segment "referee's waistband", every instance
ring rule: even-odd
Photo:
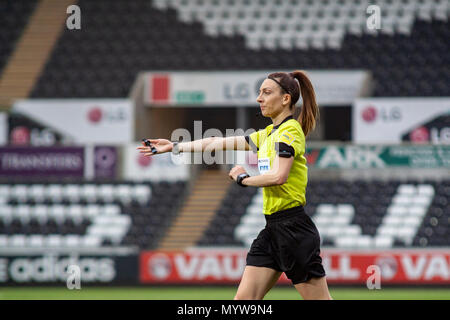
[[[276,212],[270,215],[264,215],[267,223],[269,223],[281,221],[296,216],[300,214],[305,214],[305,211],[303,206],[296,206],[291,208],[279,211]]]

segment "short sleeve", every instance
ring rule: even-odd
[[[279,131],[275,144],[276,150],[278,155],[281,156],[287,157],[300,155],[304,153],[304,136],[301,131],[294,127],[290,126],[286,126]]]
[[[259,151],[259,148],[261,140],[262,132],[263,134],[264,130],[260,130],[255,132],[254,132],[248,136],[245,136],[245,138],[247,142],[250,146],[253,152],[256,153]]]

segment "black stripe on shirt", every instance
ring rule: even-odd
[[[252,149],[253,152],[256,153],[258,153],[256,152],[260,150],[259,149],[250,138],[249,136],[245,136],[245,139],[248,144],[249,144]]]

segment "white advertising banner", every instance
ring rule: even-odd
[[[131,100],[127,99],[31,99],[29,100],[19,100],[13,105],[13,110],[21,113],[56,131],[64,136],[64,141],[69,142],[83,144],[95,143],[96,144],[110,144],[114,145],[132,142],[134,139],[134,108]]]
[[[257,105],[256,98],[261,84],[272,71],[225,71],[221,72],[148,72],[145,76],[145,103],[149,106],[191,106],[195,107],[230,106],[240,106],[249,107]],[[319,105],[328,106],[351,105],[355,98],[361,97],[365,85],[370,78],[369,73],[365,71],[356,70],[354,71],[307,71],[315,89],[316,95]]]
[[[7,113],[3,112],[0,112],[0,146],[3,145],[7,144],[8,140],[8,118]]]
[[[122,177],[127,180],[142,181],[184,181],[189,179],[189,166],[188,161],[183,157],[189,157],[190,153],[181,154],[176,156],[171,153],[158,154],[150,157],[142,155],[136,147],[143,145],[140,143],[128,144],[124,149],[124,158]]]
[[[357,99],[353,105],[353,141],[357,143],[369,143],[374,144],[407,142],[418,143],[450,144],[450,98],[373,98],[371,99]]]

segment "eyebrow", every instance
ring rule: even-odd
[[[269,87],[265,87],[261,89],[259,89],[259,93],[260,92],[264,90],[273,90],[273,89]]]

